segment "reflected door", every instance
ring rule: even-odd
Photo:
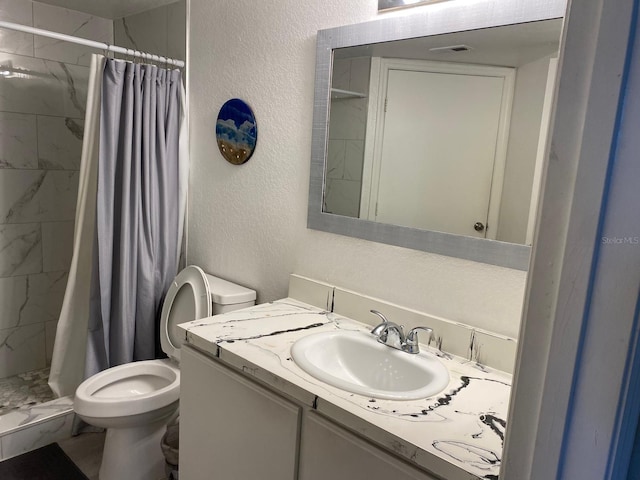
[[[494,169],[500,144],[500,137],[506,138],[503,99],[505,88],[505,77],[497,76],[389,69],[387,80],[383,139],[380,159],[375,210],[375,220],[379,222],[479,237],[495,238],[496,226],[491,224],[492,183],[496,181]],[[502,172],[498,175],[501,189]]]

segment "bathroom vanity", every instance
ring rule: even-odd
[[[317,332],[344,331],[369,332],[370,326],[287,297],[283,300],[180,325],[187,334],[181,360],[181,425],[180,474],[184,480],[215,479],[317,480],[326,479],[440,479],[461,480],[498,478],[511,380],[509,375],[429,347],[421,346],[446,366],[450,376],[449,384],[441,393],[425,399],[403,401],[378,399],[356,394],[329,385],[304,372],[291,358],[291,346],[299,339]]]

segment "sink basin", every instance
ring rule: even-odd
[[[292,359],[304,371],[323,382],[350,392],[381,399],[402,400],[412,400],[429,397],[438,394],[449,384],[449,374],[445,366],[436,358],[428,353],[411,354],[380,344],[371,333],[359,332],[334,331],[313,334],[304,337],[294,343],[291,349]]]

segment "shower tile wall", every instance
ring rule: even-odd
[[[325,202],[325,210],[330,213],[354,217],[359,217],[367,114],[368,99],[348,97],[332,98],[331,105],[331,117],[328,142]],[[366,96],[369,90],[370,58],[338,59],[334,60],[332,87],[338,89],[361,93]]]
[[[50,362],[56,325],[62,302],[71,257],[72,243],[88,76],[91,49],[42,37],[0,29],[0,378],[44,367]],[[0,0],[0,19],[105,42],[113,43],[113,21],[28,0]]]
[[[114,36],[116,44],[123,47],[183,60],[186,58],[186,4],[185,0],[180,1],[119,19],[114,21]]]

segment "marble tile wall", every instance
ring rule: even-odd
[[[186,0],[181,0],[177,2],[123,18],[114,21],[114,36],[116,44],[123,47],[176,59],[184,60],[186,56]]]
[[[30,420],[24,428],[17,429],[8,434],[0,436],[0,460],[4,460],[55,442],[63,440],[71,437],[74,416],[72,408],[72,404],[66,396],[67,404],[48,409],[53,411],[57,409],[61,412],[39,421],[36,417]]]
[[[70,438],[74,415],[73,410],[73,397],[64,397],[33,405],[27,405],[10,411],[0,416],[0,461],[60,440]]]
[[[44,367],[50,362],[56,325],[63,298],[70,263],[87,90],[88,70],[92,49],[42,37],[0,29],[0,378]],[[29,0],[0,0],[0,19],[113,44],[113,21]]]
[[[325,202],[326,212],[355,217],[359,216],[367,111],[368,98],[358,98],[340,97],[331,100],[331,113],[328,146]],[[369,89],[370,58],[355,58],[353,59],[338,59],[334,61],[332,88],[367,94]]]

